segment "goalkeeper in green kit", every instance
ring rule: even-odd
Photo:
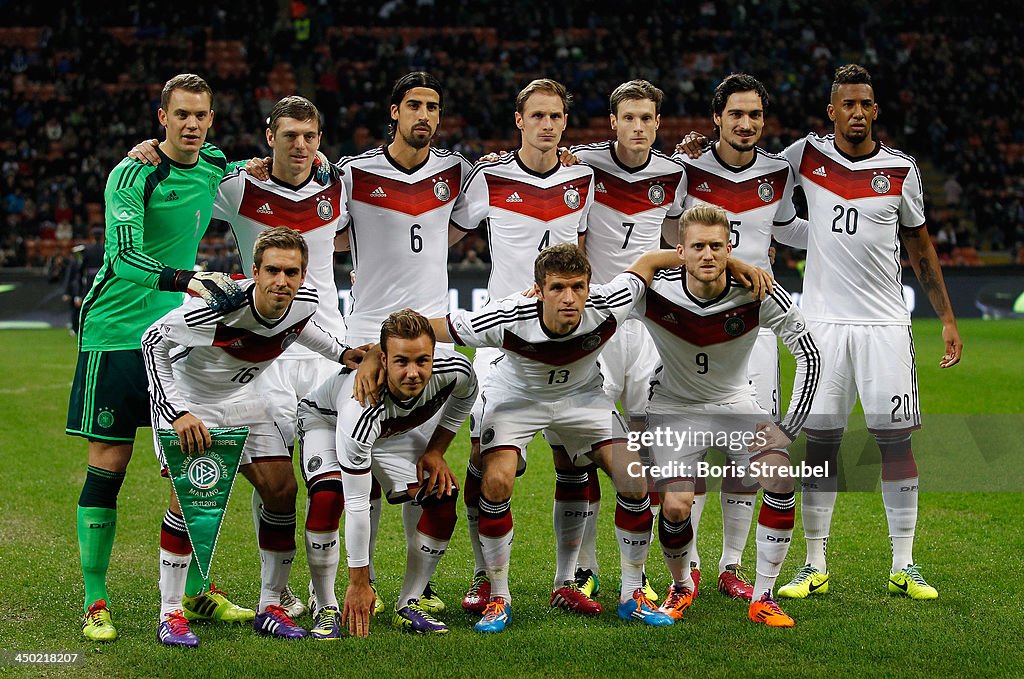
[[[165,162],[153,167],[125,157],[109,175],[105,190],[106,239],[104,261],[81,307],[78,360],[70,400],[66,433],[88,439],[88,467],[77,510],[77,525],[85,591],[83,634],[89,641],[110,641],[117,637],[107,606],[106,578],[117,524],[116,500],[132,454],[137,428],[150,426],[150,411],[140,337],[153,322],[182,303],[181,292],[201,296],[212,309],[223,311],[245,301],[239,286],[225,273],[193,271],[199,243],[210,221],[214,197],[228,166],[222,151],[204,141],[213,121],[212,89],[197,75],[183,74],[170,79],[163,88],[158,118],[167,135],[158,148]],[[193,619],[252,620],[255,612],[232,605],[218,589],[208,589],[193,564],[189,579],[184,609]]]

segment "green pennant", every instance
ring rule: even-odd
[[[247,427],[232,428],[211,428],[212,446],[200,455],[186,456],[183,452],[177,435],[173,429],[162,429],[157,432],[171,478],[174,491],[180,505],[198,568],[203,578],[208,581],[213,555],[245,442],[249,432]]]

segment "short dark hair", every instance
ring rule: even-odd
[[[263,253],[270,248],[276,248],[286,250],[300,250],[302,258],[302,270],[306,271],[308,264],[308,246],[300,233],[288,227],[273,227],[260,233],[255,241],[253,254],[255,267],[259,269],[262,264]]]
[[[611,93],[609,102],[611,115],[618,115],[618,107],[623,101],[632,100],[651,100],[655,105],[656,113],[659,113],[664,97],[663,91],[648,81],[640,79],[636,79],[621,84]]]
[[[440,81],[434,76],[429,73],[421,71],[408,73],[394,82],[389,105],[400,107],[405,95],[409,90],[419,87],[430,89],[438,93],[439,107],[443,112],[444,98],[444,92]],[[396,130],[395,124],[392,120],[389,124],[389,134],[393,136]]]
[[[174,90],[179,89],[195,93],[205,93],[209,96],[211,109],[212,109],[213,92],[208,83],[201,77],[197,75],[189,73],[176,75],[166,82],[161,93],[161,107],[166,113],[168,108],[171,95]]]
[[[552,79],[545,78],[533,80],[519,92],[516,98],[516,111],[522,115],[526,102],[531,95],[536,92],[542,92],[556,96],[562,100],[564,113],[568,114],[572,101],[572,97],[564,85]]]
[[[432,345],[436,344],[436,336],[427,318],[421,314],[408,307],[389,315],[382,324],[380,336],[380,345],[382,353],[387,354],[387,339],[391,338],[412,340],[424,335],[429,336]]]
[[[864,84],[873,87],[872,79],[867,69],[857,64],[847,64],[836,69],[834,78],[831,90],[831,94],[835,94],[841,85],[854,84]]]
[[[271,110],[267,124],[272,133],[276,133],[279,118],[285,117],[300,121],[312,121],[316,123],[318,134],[322,129],[322,125],[320,113],[316,106],[309,100],[302,96],[295,95],[285,97],[278,101]]]
[[[728,76],[716,87],[712,99],[712,113],[721,116],[724,111],[728,98],[733,94],[741,92],[753,91],[760,97],[763,110],[767,110],[769,105],[769,98],[767,90],[757,78],[745,73],[733,73]]]
[[[591,267],[583,251],[576,244],[568,243],[560,243],[544,249],[535,260],[534,273],[537,286],[543,289],[547,275],[552,274],[566,276],[584,275],[589,282],[591,275]]]

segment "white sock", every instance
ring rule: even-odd
[[[599,573],[599,566],[596,552],[597,546],[599,516],[601,501],[599,497],[598,499],[589,501],[588,514],[579,553],[577,560],[577,568],[591,571],[595,575]],[[591,470],[588,474],[598,474],[596,470]]]
[[[793,532],[793,514],[795,507],[795,497],[794,493],[777,494],[765,492],[763,499],[764,506],[756,528],[756,544],[757,548],[756,575],[752,599],[757,602],[766,592],[771,597],[777,579],[791,543]],[[772,527],[763,524],[761,520],[789,526],[788,528]]]
[[[723,526],[722,553],[719,563],[719,573],[724,572],[727,566],[742,563],[742,556],[746,543],[756,503],[757,493],[731,493],[723,491],[720,496]]]
[[[427,584],[433,575],[440,560],[444,556],[450,540],[433,537],[414,529],[411,539],[407,542],[406,553],[406,566],[402,589],[398,601],[399,609],[412,601],[420,599]],[[403,504],[403,515],[408,515],[408,521],[414,521],[412,525],[417,525],[424,509],[418,505],[413,507],[411,502]]]
[[[642,587],[643,572],[650,546],[651,532],[649,525],[650,516],[649,498],[645,496],[641,501],[627,499],[617,493],[616,498],[616,510],[615,533],[619,548],[621,577],[620,600],[625,601],[632,597],[634,591]],[[642,517],[646,525],[641,533],[630,529],[621,523],[626,520],[632,521],[634,517]]]
[[[916,477],[907,479],[881,482],[882,494],[892,547],[892,572],[896,572],[914,563],[913,558],[913,547],[918,511],[918,493],[919,479]]]
[[[694,541],[692,537],[680,547],[669,547],[665,545],[665,538],[672,536],[679,536],[686,531],[687,527],[693,525],[690,516],[676,525],[668,521],[663,517],[659,517],[659,532],[661,549],[667,567],[675,585],[688,588],[691,592],[694,588],[690,566],[691,556],[694,546]]]
[[[341,552],[339,530],[328,532],[319,532],[305,531],[307,561],[309,567],[312,583],[318,606],[330,606],[339,607],[335,589],[336,577],[340,561]]]
[[[700,570],[701,566],[701,562],[697,543],[700,523],[706,500],[706,493],[702,492],[694,494],[692,505],[690,512],[690,519],[694,534],[693,541],[693,546],[690,552],[690,567]]]
[[[510,602],[511,598],[509,586],[509,566],[512,542],[514,537],[514,528],[510,528],[504,535],[492,537],[480,533],[480,539],[481,549],[484,560],[486,572],[491,585],[491,599],[502,596],[506,602]],[[492,514],[500,514],[506,511],[510,512],[510,500],[495,504],[491,504],[481,496],[480,501],[480,508]]]
[[[471,506],[467,504],[465,507],[466,512],[467,526],[470,542],[473,551],[474,561],[474,575],[479,572],[486,570],[479,538],[479,510],[478,506]],[[467,471],[467,479],[471,476],[476,478],[477,496],[479,499],[479,485],[482,478],[482,472],[470,462]]]
[[[822,573],[827,573],[827,544],[830,531],[830,525],[837,494],[837,477],[832,477],[804,479],[801,483],[801,515],[807,553],[806,563]]]
[[[160,557],[159,580],[159,589],[161,597],[160,615],[158,620],[162,621],[167,613],[182,609],[182,600],[184,596],[188,569],[192,558],[192,554],[183,555],[175,554],[161,548],[159,552]]]
[[[260,549],[261,565],[261,586],[259,606],[258,612],[263,612],[270,605],[280,606],[281,602],[281,594],[288,583],[288,579],[293,561],[296,553],[295,549],[288,551],[273,551]]]

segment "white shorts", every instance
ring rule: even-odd
[[[340,369],[341,365],[324,357],[318,356],[298,358],[282,358],[275,361],[258,376],[254,383],[257,391],[266,402],[273,421],[276,423],[289,447],[293,444],[296,437],[297,414],[296,410],[298,401]]]
[[[780,385],[778,340],[775,334],[770,329],[760,328],[752,351],[748,361],[748,378],[755,391],[758,403],[776,422],[781,420],[780,407]]]
[[[625,442],[627,427],[612,401],[600,390],[548,402],[537,401],[496,386],[489,386],[482,389],[481,446],[482,454],[504,449],[516,450],[521,460],[525,461],[527,447],[537,432],[545,430],[564,447],[570,459],[578,466],[587,466],[593,462],[589,457],[596,448],[613,443]]]
[[[290,460],[290,453],[281,432],[270,417],[267,407],[256,391],[251,391],[249,400],[222,404],[202,405],[190,404],[189,412],[202,421],[208,429],[219,427],[249,427],[249,433],[243,448],[240,465],[245,465],[258,460],[282,459],[286,461]],[[157,434],[157,429],[172,429],[171,423],[161,419],[154,423],[153,432],[156,455],[162,469],[167,466]]]
[[[644,416],[649,395],[651,375],[660,360],[656,347],[643,323],[636,319],[629,319],[622,324],[601,350],[599,362],[604,380],[604,392],[615,402],[621,402],[623,409],[630,418]]]
[[[822,364],[821,378],[805,428],[823,430],[845,429],[849,415],[859,394],[868,429],[872,431],[914,430],[921,427],[921,419],[912,334],[910,326],[853,325],[809,321],[808,325],[820,352]]]
[[[409,488],[417,486],[416,463],[422,455],[429,439],[418,428],[397,437],[379,440],[371,451],[371,472],[380,485],[390,503],[400,503],[412,499],[408,492]],[[332,473],[341,474],[342,469],[337,452],[336,428],[325,420],[315,417],[303,418],[301,431],[300,454],[301,469],[307,488],[316,478]],[[390,441],[392,450],[381,450],[379,444]]]
[[[486,376],[490,373],[493,362],[503,355],[500,349],[491,347],[483,347],[476,349],[473,360],[473,366],[480,388],[476,401],[471,411],[470,422],[470,437],[474,439],[480,439],[482,412],[483,407],[481,397],[485,383]]]
[[[750,453],[747,447],[756,441],[756,428],[759,423],[772,421],[770,415],[754,400],[725,404],[681,405],[678,412],[670,414],[649,414],[647,433],[654,435],[654,440],[649,447],[652,466],[659,467],[658,471],[651,474],[657,484],[662,485],[684,479],[693,479],[702,474],[698,465],[703,459],[708,448],[718,448],[737,467],[747,468],[750,463],[767,453]]]

